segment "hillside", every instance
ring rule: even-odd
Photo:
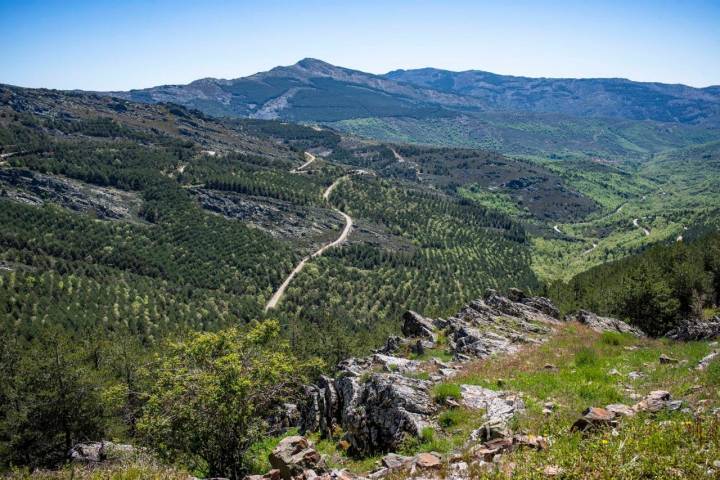
[[[172,102],[216,116],[288,120],[312,123],[325,123],[345,132],[386,141],[461,147],[487,148],[514,154],[566,154],[644,160],[650,154],[669,148],[677,148],[716,139],[720,116],[720,101],[715,88],[697,89],[680,85],[648,84],[616,79],[534,79],[502,76],[481,72],[444,72],[431,69],[392,72],[386,75],[375,75],[339,67],[314,59],[305,59],[292,66],[279,67],[247,77],[230,80],[206,78],[184,85],[170,85],[126,92],[110,92],[114,96],[147,103]]]
[[[502,75],[476,70],[457,72],[430,68],[411,70],[395,70],[383,76],[386,78],[422,87],[483,100],[487,110],[502,111],[519,111],[541,113],[556,113],[585,118],[607,117],[634,120],[648,120],[720,126],[720,98],[717,94],[717,87],[695,88],[682,85],[636,82],[621,78],[592,79],[532,78]]]
[[[629,136],[587,143],[642,150],[642,161],[585,155],[548,145],[510,157],[495,150],[389,142],[350,135],[329,127],[253,118],[218,118],[175,103],[138,102],[106,95],[0,86],[0,403],[0,466],[36,469],[33,478],[94,475],[175,478],[191,475],[240,477],[269,470],[268,453],[289,444],[315,463],[303,466],[340,477],[405,478],[427,468],[441,477],[455,468],[458,478],[534,477],[549,470],[583,477],[589,459],[606,452],[603,475],[627,467],[628,476],[710,471],[717,447],[715,418],[706,414],[717,405],[717,371],[709,338],[716,335],[717,291],[716,236],[718,203],[718,147],[711,130],[677,124],[667,131],[653,123]],[[636,326],[655,336],[700,319],[700,341],[680,344],[645,338]],[[566,128],[514,113],[514,119],[555,138]],[[564,313],[588,307],[622,317],[618,321],[583,313],[566,319],[541,291],[556,300]],[[582,409],[606,405],[608,417],[595,426]],[[680,140],[641,139],[652,130],[693,135]],[[419,108],[424,93],[410,89],[403,94],[408,108]],[[661,443],[683,453],[682,459],[652,454]],[[110,443],[79,443],[105,437],[142,445],[144,449]],[[358,72],[346,71],[338,78],[357,81]],[[697,434],[680,439],[693,421]],[[300,429],[315,445],[293,436]],[[378,80],[373,95],[390,87]],[[69,456],[79,463],[59,470]],[[442,116],[456,96],[447,95]],[[326,68],[311,62],[300,69]]]
[[[612,118],[720,126],[720,99],[714,86],[702,89],[679,85],[635,82],[624,79],[553,79],[504,76],[482,71],[453,72],[429,68],[416,70],[397,70],[384,75],[377,75],[335,66],[319,60],[306,58],[291,66],[279,67],[247,77],[230,80],[207,78],[184,85],[170,85],[126,92],[112,92],[112,95],[145,102],[171,102],[194,107],[216,115],[222,115],[299,120],[328,121],[362,117],[420,117],[451,115],[454,109],[490,112],[511,112],[552,113],[581,118]]]
[[[185,328],[211,330],[267,316],[283,315],[286,333],[297,339],[296,350],[335,356],[370,347],[397,328],[397,318],[407,307],[443,314],[489,287],[538,286],[530,265],[529,243],[523,227],[506,215],[460,199],[443,186],[444,177],[421,180],[393,157],[394,146],[357,141],[326,130],[259,120],[217,120],[176,105],[138,103],[87,94],[3,87],[0,93],[0,136],[3,233],[1,300],[7,313],[3,323],[30,337],[51,318],[77,334],[131,321],[126,327],[150,343]],[[545,169],[478,150],[464,160],[478,166],[477,180],[504,172],[496,181],[511,182],[524,178],[542,178],[542,188],[557,195],[555,202],[574,204],[582,200]],[[293,280],[275,311],[264,312],[266,303],[301,259],[338,239],[345,222],[340,211],[352,215],[353,227],[341,245],[312,260]],[[357,334],[341,339],[335,333],[355,329]],[[43,225],[42,242],[34,235],[38,225]],[[359,166],[371,175],[353,175]],[[334,181],[338,188],[322,197]]]

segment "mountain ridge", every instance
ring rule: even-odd
[[[305,58],[292,65],[275,67],[267,71],[233,79],[202,78],[184,85],[166,85],[122,92],[98,92],[104,94],[148,103],[171,102],[199,109],[210,115],[301,121],[335,121],[358,118],[387,117],[436,118],[475,112],[510,112],[555,113],[580,118],[615,118],[713,126],[720,126],[720,86],[711,86],[702,88],[656,82],[638,82],[621,78],[538,78],[504,75],[478,70],[456,72],[429,67],[418,69],[399,69],[380,75],[338,66],[313,58]]]

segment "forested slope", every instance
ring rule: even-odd
[[[328,252],[297,279],[276,313],[297,348],[311,354],[334,350],[336,359],[354,349],[365,350],[396,329],[403,308],[423,308],[440,313],[448,311],[489,286],[537,286],[529,265],[528,244],[521,226],[506,217],[416,182],[403,183],[402,176],[379,170],[388,180],[355,177],[340,183],[328,203],[320,195],[328,185],[360,163],[368,151],[334,133],[290,124],[252,120],[216,120],[178,106],[141,104],[93,95],[3,87],[0,116],[2,211],[0,294],[3,324],[29,338],[51,324],[81,335],[90,330],[97,335],[122,329],[150,343],[184,330],[213,330],[263,317],[262,307],[300,258],[337,235],[342,224],[330,208],[339,207],[355,216],[358,224],[347,245]],[[337,344],[314,341],[314,331],[325,331],[329,323],[340,331],[356,329],[358,334],[339,353]],[[326,152],[307,172],[289,172],[304,161],[303,151]],[[125,197],[136,200],[117,206],[123,214],[112,220],[99,209]],[[389,153],[387,146],[371,147]]]

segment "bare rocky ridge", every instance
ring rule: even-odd
[[[641,330],[628,324],[625,322],[609,317],[601,317],[591,312],[580,310],[575,317],[577,321],[585,325],[598,332],[609,331],[614,331],[622,333],[628,333],[638,337],[643,337],[646,335]]]
[[[18,202],[36,206],[51,202],[72,210],[85,213],[93,213],[100,219],[114,220],[129,219],[133,218],[133,211],[139,208],[141,201],[137,194],[107,187],[100,187],[53,175],[47,175],[28,170],[11,168],[1,168],[0,173],[0,195]]]
[[[324,376],[317,383],[306,388],[306,401],[301,406],[301,432],[319,432],[328,437],[336,427],[342,427],[352,453],[365,454],[396,450],[408,436],[419,436],[423,428],[434,423],[433,415],[439,410],[431,392],[432,386],[444,378],[452,377],[457,366],[463,362],[498,354],[511,354],[525,344],[540,343],[546,340],[560,323],[556,309],[546,298],[526,296],[518,290],[510,292],[515,301],[490,289],[483,298],[470,303],[455,316],[445,319],[430,320],[414,312],[406,312],[402,331],[406,337],[391,337],[378,354],[362,359],[349,359],[338,365],[339,373],[335,379]],[[486,430],[503,429],[515,413],[523,408],[521,400],[509,393],[488,391],[475,386],[463,386],[463,400],[469,407],[486,410]],[[424,349],[445,348],[455,356],[454,362],[446,363],[435,359],[423,362],[390,355],[403,348]],[[432,371],[429,381],[403,374]],[[441,333],[447,338],[447,345],[440,345],[438,339]],[[492,436],[478,433],[481,438]]]

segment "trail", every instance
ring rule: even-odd
[[[401,163],[405,163],[406,161],[395,149],[391,147],[390,149],[398,162]]]
[[[586,255],[590,253],[595,250],[598,246],[598,243],[592,242],[592,247],[588,249],[583,252],[583,255]]]
[[[351,232],[353,225],[353,220],[350,216],[336,208],[332,209],[341,215],[345,221],[345,226],[339,237],[335,240],[323,246],[318,250],[302,259],[292,271],[274,294],[266,305],[264,310],[266,311],[275,308],[284,295],[285,291],[293,279],[304,267],[307,262],[311,259],[319,256],[329,249],[339,245],[345,242]],[[350,174],[339,178],[328,187],[323,194],[323,199],[328,200],[332,192],[337,186],[341,182],[349,178]],[[367,172],[361,171],[355,172],[356,173],[362,174]]]
[[[304,152],[305,158],[308,160],[302,165],[292,170],[291,169],[291,173],[298,173],[302,171],[316,160],[316,156],[308,152]]]
[[[391,146],[390,149],[398,163],[410,163],[413,167],[416,173],[416,176],[419,182],[423,182],[422,181],[420,170],[417,164],[413,162],[409,162],[393,148]]]
[[[651,231],[646,228],[639,225],[638,220],[640,219],[636,218],[634,219],[633,220],[633,225],[637,228],[641,229],[645,235],[645,236],[649,236]]]

